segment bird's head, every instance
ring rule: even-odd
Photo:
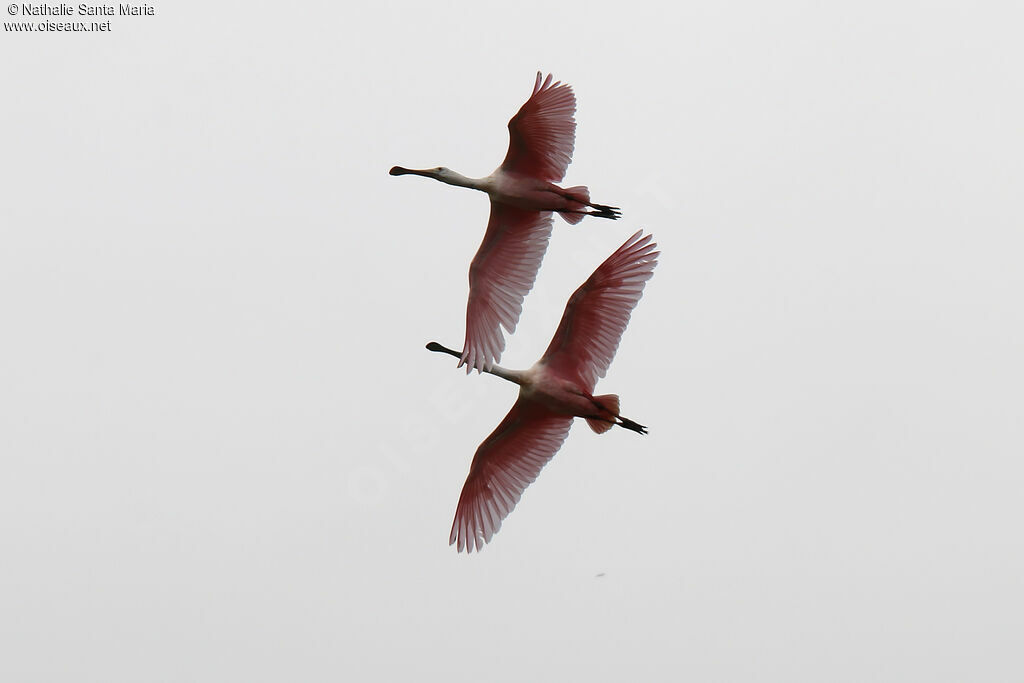
[[[389,174],[393,176],[411,174],[432,178],[447,184],[464,187],[477,187],[477,182],[445,167],[438,167],[426,169],[409,169],[398,166],[390,168]]]
[[[440,179],[451,173],[450,169],[443,167],[438,167],[427,169],[410,169],[399,166],[395,166],[390,169],[389,174],[395,176],[411,174]]]

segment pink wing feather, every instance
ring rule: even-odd
[[[642,230],[636,233],[594,271],[585,283],[574,292],[567,305],[553,339],[540,362],[566,377],[578,377],[592,393],[598,379],[604,376],[614,356],[633,309],[641,297],[646,281],[652,277],[659,253],[651,235],[642,236]]]
[[[514,332],[521,313],[524,298],[532,288],[548,245],[552,227],[552,213],[525,210],[492,201],[489,221],[484,238],[470,265],[469,274],[470,289],[467,307],[466,334],[460,365],[467,364],[467,372],[474,368],[479,370],[488,369],[499,360],[505,344],[501,326],[509,333]]]
[[[552,76],[548,75],[542,85],[540,72],[538,72],[532,95],[509,122],[510,145],[506,157],[501,166],[504,171],[527,175],[554,183],[561,181],[571,160],[574,148],[575,126],[574,115],[576,104],[571,86],[558,82],[552,83]]]
[[[553,413],[546,408],[528,399],[519,398],[501,423],[478,447],[460,497],[450,536],[450,544],[457,544],[458,552],[480,550],[488,543],[518,502],[523,492],[562,445],[572,424],[573,417]]]

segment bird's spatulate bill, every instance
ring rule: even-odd
[[[426,349],[435,352],[447,353],[457,358],[461,358],[461,353],[448,348],[435,341],[433,341],[426,344]]]
[[[399,166],[393,166],[389,172],[390,175],[395,176],[405,175],[409,174],[432,178],[436,176],[437,169],[411,169]]]

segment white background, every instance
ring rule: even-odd
[[[1024,354],[1022,14],[1016,3],[443,3],[157,3],[154,17],[112,18],[109,34],[3,33],[0,126],[0,680],[24,682],[481,680],[912,681],[1021,680],[1023,625]],[[447,545],[449,523],[474,450],[514,402],[516,388],[493,377],[466,376],[424,343],[462,344],[467,268],[487,223],[487,197],[420,178],[387,176],[389,166],[448,166],[471,177],[489,174],[506,153],[506,122],[528,96],[538,69],[574,85],[579,104],[576,152],[565,184],[588,184],[596,201],[622,207],[622,221],[556,222],[549,252],[502,365],[528,368],[543,352],[570,292],[636,228],[652,230],[664,252],[600,391],[620,393],[623,413],[651,427],[647,438],[619,429],[598,437],[581,423],[481,555],[460,555]]]

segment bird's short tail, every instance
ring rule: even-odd
[[[573,211],[560,212],[561,217],[572,225],[578,224],[588,213],[586,209],[590,202],[589,191],[586,186],[577,186],[564,189],[564,197],[570,201],[575,202],[579,206],[573,206]]]
[[[593,397],[593,402],[600,408],[602,415],[591,418],[586,418],[587,423],[595,433],[601,434],[609,430],[616,424],[615,419],[618,415],[619,405],[619,397],[613,394]]]
[[[641,434],[648,434],[646,427],[619,414],[619,398],[616,394],[591,397],[591,400],[598,414],[584,418],[593,431],[599,434],[606,432],[616,425]]]
[[[591,216],[616,220],[622,215],[617,207],[595,204],[590,201],[589,190],[584,186],[576,186],[562,190],[563,197],[571,203],[570,207],[558,213],[570,224],[577,224],[586,216]]]

